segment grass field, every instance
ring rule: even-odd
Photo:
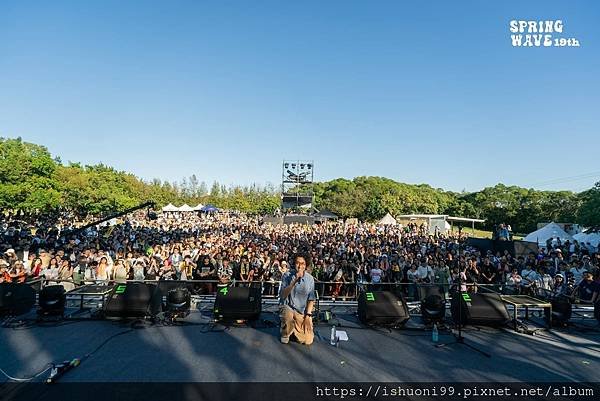
[[[464,227],[462,231],[470,236],[478,238],[484,238],[491,239],[492,237],[492,232],[490,231],[475,229]],[[513,239],[516,240],[520,240],[524,237],[517,235],[513,235]],[[452,231],[454,232],[458,232],[458,228],[454,227]]]

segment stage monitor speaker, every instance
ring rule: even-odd
[[[507,309],[499,294],[491,293],[464,293],[455,292],[452,297],[451,306],[452,317],[455,323],[488,326],[501,326],[507,323],[510,319]]]
[[[358,303],[358,315],[359,319],[363,324],[375,326],[402,326],[408,321],[410,317],[407,304],[401,294],[398,296],[392,292],[384,291],[360,292]]]
[[[261,287],[220,287],[217,292],[213,311],[215,319],[223,321],[244,320],[255,320],[259,318],[262,308]]]
[[[38,314],[43,315],[63,315],[66,301],[66,293],[65,288],[61,285],[50,285],[42,288],[39,294],[38,305],[39,307]]]
[[[143,318],[149,316],[155,316],[161,311],[162,301],[162,294],[159,287],[155,284],[151,284],[135,282],[116,284],[109,296],[103,311],[105,317],[112,318]]]
[[[17,316],[29,312],[35,304],[36,296],[35,290],[29,285],[21,283],[0,283],[0,316]]]

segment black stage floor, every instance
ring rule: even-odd
[[[534,336],[489,328],[468,328],[464,333],[467,342],[491,354],[488,358],[461,345],[437,347],[432,343],[431,332],[420,329],[388,330],[363,329],[351,313],[338,316],[341,329],[347,331],[350,340],[337,347],[329,345],[330,325],[317,325],[315,341],[310,347],[294,343],[283,345],[279,343],[278,328],[261,322],[256,328],[240,327],[208,326],[209,316],[195,310],[182,325],[175,326],[143,324],[138,328],[115,337],[98,349],[107,338],[132,328],[127,323],[91,320],[71,321],[0,329],[0,367],[10,375],[24,377],[33,375],[49,363],[79,358],[97,349],[90,357],[61,378],[61,382],[283,382],[291,381],[378,382],[482,382],[597,381],[600,368],[600,335],[598,328],[585,330],[571,328],[542,332]],[[448,342],[455,338],[448,332],[440,332],[440,342]],[[262,318],[267,321],[276,322],[276,314],[264,312]],[[46,374],[36,380],[46,379]]]

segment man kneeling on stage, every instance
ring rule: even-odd
[[[290,336],[294,335],[297,341],[300,343],[308,345],[312,344],[314,337],[312,319],[312,314],[315,298],[314,289],[315,291],[314,278],[306,271],[307,263],[307,257],[298,254],[295,258],[295,270],[291,270],[283,274],[279,292],[280,300],[281,342],[285,344],[289,342]]]

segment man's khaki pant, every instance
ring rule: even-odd
[[[313,326],[311,317],[305,320],[303,315],[292,309],[289,306],[285,305],[280,308],[281,333],[281,337],[289,338],[293,334],[299,343],[309,345],[313,343],[314,337]]]

